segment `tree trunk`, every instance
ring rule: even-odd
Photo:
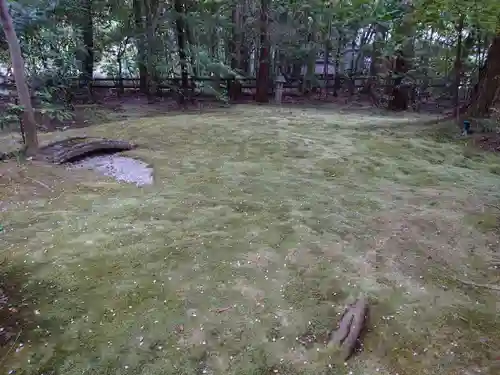
[[[384,34],[386,30],[380,25],[376,25],[374,30],[375,34],[371,54],[371,62],[369,70],[369,76],[366,81],[363,89],[363,93],[369,95],[372,103],[378,106],[380,102],[380,99],[376,89],[379,81],[379,75],[381,72],[380,66],[382,65],[382,49],[384,42]]]
[[[371,59],[370,70],[369,75],[370,75],[369,79],[370,83],[376,82],[378,71],[378,65],[381,64],[381,59],[382,55],[381,51],[383,46],[383,35],[384,33],[381,26],[377,25],[376,27],[374,41],[372,47]]]
[[[232,37],[229,42],[230,62],[231,69],[234,71],[240,68],[242,64],[241,62],[242,54],[242,34],[241,11],[241,0],[235,0],[232,6],[232,12],[231,16],[232,20]],[[228,81],[228,89],[230,100],[237,100],[241,96],[242,86],[240,82],[235,80]]]
[[[493,106],[499,90],[500,88],[500,35],[497,35],[494,39],[488,51],[484,67],[480,70],[480,78],[470,99],[466,114],[470,118],[488,117],[491,107]]]
[[[125,90],[124,91],[123,69],[123,57],[125,54],[129,41],[129,37],[127,36],[124,41],[120,43],[117,54],[118,76],[118,89],[117,93],[119,97],[120,96],[123,95]]]
[[[349,79],[349,92],[350,96],[354,95],[356,91],[356,79],[355,81],[356,69],[355,65],[356,61],[356,48],[357,44],[356,40],[358,36],[358,35],[357,31],[356,34],[354,38],[351,43],[351,52],[352,50],[351,57],[350,68],[348,73]]]
[[[7,0],[0,0],[0,19],[5,35],[8,44],[19,101],[20,104],[23,108],[23,129],[25,137],[26,147],[26,151],[28,155],[33,155],[38,149],[38,143],[36,123],[29,90],[26,80],[24,68],[25,64],[23,59],[19,42],[13,25],[13,21],[9,12]]]
[[[313,24],[310,31],[308,35],[307,44],[308,50],[306,60],[306,68],[304,72],[302,84],[302,92],[306,95],[310,94],[313,85],[313,81],[315,77],[315,72],[317,53],[315,39],[315,25]]]
[[[291,75],[294,80],[300,79],[303,64],[303,60],[301,59],[295,58],[293,64],[292,63]]]
[[[197,69],[197,60],[196,55],[194,49],[195,44],[194,39],[193,31],[191,27],[190,26],[189,21],[188,23],[186,19],[185,24],[185,33],[187,41],[187,43],[189,47],[189,60],[191,67],[192,72],[192,76],[197,77],[198,74]],[[191,7],[187,8],[186,9],[186,13],[189,13]]]
[[[194,47],[195,45],[193,31],[187,19],[186,19],[184,23],[185,27],[185,33],[187,41],[189,53],[189,59],[191,70],[191,78],[189,88],[189,97],[192,104],[195,104],[195,97],[196,83],[194,78],[198,76],[197,61],[197,57],[195,53]],[[188,8],[186,5],[185,12],[187,15],[191,9],[192,3]]]
[[[457,34],[458,36],[456,50],[456,55],[454,65],[454,69],[455,75],[453,93],[453,100],[454,112],[458,122],[459,118],[460,104],[460,88],[462,68],[462,52],[463,46],[462,44],[465,15],[461,15],[456,28]]]
[[[403,84],[403,79],[411,66],[414,53],[413,39],[415,34],[415,22],[413,16],[414,8],[410,1],[401,5],[405,13],[400,26],[396,28],[397,42],[402,46],[400,51],[397,52],[393,62],[392,75],[393,81],[392,94],[392,98],[389,104],[389,108],[393,110],[408,110],[409,98],[407,88]]]
[[[268,29],[268,18],[269,4],[270,0],[261,0],[260,21],[260,52],[257,78],[256,101],[262,103],[267,103],[269,100],[268,96],[269,82],[269,52]]]
[[[147,88],[148,102],[153,104],[155,93],[158,97],[161,92],[159,88],[159,76],[158,71],[156,68],[156,60],[158,48],[157,47],[156,31],[159,14],[159,0],[145,0],[144,2],[146,17],[146,38],[147,54],[146,58],[147,74]]]
[[[241,0],[241,25],[240,34],[241,32],[240,39],[241,42],[240,47],[240,62],[239,69],[248,75],[250,72],[250,46],[249,42],[245,37],[245,26],[247,21],[248,15],[247,17],[248,11],[248,5],[247,0]]]
[[[396,111],[403,110],[403,111],[408,109],[408,97],[407,92],[403,89],[402,84],[403,77],[407,70],[406,64],[406,60],[405,55],[399,54],[393,58],[392,81],[392,85],[391,99],[389,105],[389,109]]]
[[[342,57],[342,50],[344,46],[344,36],[342,31],[339,27],[337,30],[338,35],[337,40],[337,48],[335,57],[334,80],[334,87],[333,96],[336,97],[338,96],[338,93],[341,88],[341,71],[340,64]]]
[[[325,37],[324,62],[324,74],[325,96],[325,100],[328,96],[328,92],[329,81],[330,74],[333,73],[329,71],[330,59],[330,51],[332,50],[331,35],[331,20],[328,24],[328,26],[327,31]]]
[[[148,84],[148,74],[146,62],[146,56],[145,29],[143,19],[143,2],[140,0],[133,0],[134,17],[136,37],[137,59],[137,64],[139,72],[140,86],[140,91],[144,94],[149,95]]]
[[[239,1],[234,1],[232,8],[231,19],[232,17],[232,36],[229,42],[230,61],[230,65],[233,70],[238,68],[240,66],[241,50],[241,35],[240,12],[240,6]]]
[[[92,87],[91,87],[93,75],[94,63],[94,52],[93,29],[93,23],[92,0],[86,0],[83,8],[84,12],[83,27],[83,40],[84,44],[85,52],[82,63],[82,75],[83,81],[87,89],[89,94],[89,98],[92,98]]]
[[[185,18],[185,5],[183,0],[175,0],[174,6],[176,13],[176,22],[177,40],[181,71],[181,81],[182,91],[180,96],[179,94],[179,104],[186,105],[186,100],[189,95],[189,83],[187,67],[186,50],[186,41]]]
[[[330,40],[325,41],[324,57],[324,61],[323,72],[324,76],[325,94],[325,99],[327,98],[328,94],[329,78],[331,73],[329,70],[330,60],[330,56],[331,44]]]
[[[121,51],[120,51],[117,56],[118,70],[118,90],[117,92],[119,97],[124,94],[124,90],[123,73],[123,60]]]

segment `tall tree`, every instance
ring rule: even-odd
[[[185,5],[183,0],[175,0],[174,4],[176,15],[175,23],[176,27],[178,51],[181,71],[181,80],[182,92],[179,98],[180,104],[185,104],[188,96],[189,88],[189,83],[187,65],[186,42],[186,10]]]
[[[143,1],[145,13],[146,35],[147,55],[146,59],[147,63],[147,84],[148,88],[147,93],[150,103],[154,102],[154,94],[159,92],[158,86],[159,80],[159,76],[157,68],[157,29],[159,18],[161,14],[160,4],[159,0],[147,0]]]
[[[269,83],[269,66],[270,62],[269,49],[268,24],[269,10],[270,0],[261,0],[260,5],[261,5],[260,12],[260,49],[258,71],[257,77],[256,98],[257,102],[265,103],[269,101],[268,95]]]
[[[29,89],[26,80],[24,59],[23,59],[18,38],[15,31],[12,18],[10,14],[7,0],[0,0],[0,19],[8,45],[11,59],[13,72],[16,84],[20,104],[23,108],[23,131],[25,132],[26,150],[28,155],[34,154],[38,148],[38,142],[36,122],[33,109]]]
[[[489,49],[485,63],[480,72],[480,76],[479,81],[474,90],[469,103],[467,111],[467,116],[472,118],[476,117],[488,117],[491,108],[498,97],[500,88],[500,35],[497,35],[494,39]]]
[[[247,36],[244,26],[246,25],[249,11],[248,0],[240,0],[241,10],[240,14],[241,16],[241,30],[239,41],[240,39],[240,62],[239,69],[246,73],[250,73],[250,50],[249,46],[251,45],[250,38],[245,37]]]
[[[388,107],[393,110],[406,110],[408,107],[409,97],[407,88],[403,84],[403,80],[407,72],[410,70],[414,53],[413,41],[415,32],[415,22],[413,16],[413,11],[414,9],[411,1],[406,1],[401,4],[401,10],[403,14],[402,20],[400,26],[396,28],[395,32],[396,36],[396,42],[400,47],[395,56],[393,62],[393,82],[392,97]]]
[[[460,89],[462,72],[463,66],[462,61],[463,39],[463,33],[465,18],[465,14],[460,14],[458,22],[456,28],[457,35],[456,52],[454,67],[455,76],[454,83],[453,104],[456,116],[459,117],[459,113],[460,109],[459,107],[460,99]]]
[[[242,53],[242,46],[243,42],[242,37],[242,17],[241,12],[242,4],[242,0],[233,0],[231,15],[231,31],[232,37],[229,42],[228,49],[230,56],[230,67],[233,72],[241,67]],[[231,99],[237,99],[241,94],[242,87],[239,81],[234,80],[229,87],[229,94]]]
[[[144,10],[144,1],[138,0],[133,0],[133,5],[134,17],[136,40],[137,55],[136,59],[137,65],[139,71],[140,89],[143,94],[149,94],[148,81],[148,74],[146,62],[147,55],[146,46],[146,32],[145,23],[143,18]]]
[[[84,55],[82,59],[82,76],[86,85],[90,88],[91,81],[93,77],[94,65],[94,36],[93,13],[93,0],[85,0],[83,4],[82,24],[84,51],[85,51]]]

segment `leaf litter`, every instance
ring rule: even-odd
[[[468,218],[485,210],[478,202],[498,206],[500,177],[491,172],[499,157],[470,158],[460,144],[436,142],[419,134],[418,120],[400,125],[404,136],[398,137],[397,121],[386,117],[336,113],[326,110],[242,106],[202,115],[183,115],[135,120],[41,136],[45,142],[78,135],[118,137],[149,146],[129,153],[155,167],[155,184],[139,189],[86,171],[11,162],[0,165],[2,201],[1,223],[5,226],[0,238],[5,260],[2,266],[8,307],[0,311],[16,336],[21,331],[14,352],[7,343],[0,354],[8,354],[2,367],[18,374],[73,371],[83,372],[106,368],[115,373],[212,373],[235,374],[245,373],[328,374],[334,369],[338,374],[434,374],[438,367],[443,372],[494,374],[499,365],[494,359],[500,336],[496,291],[469,287],[456,280],[468,280],[481,284],[498,284],[498,274],[488,266],[498,245],[498,233]],[[370,324],[362,352],[344,364],[319,340],[305,347],[298,341],[303,333],[321,338],[335,327],[348,297],[362,293],[370,298]]]

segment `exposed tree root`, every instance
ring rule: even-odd
[[[348,305],[338,324],[337,329],[331,332],[328,346],[339,348],[343,361],[347,360],[352,355],[365,324],[368,312],[368,302],[367,298],[363,296],[352,304]]]
[[[456,281],[460,282],[466,285],[472,286],[478,288],[482,288],[491,290],[498,291],[500,292],[500,287],[499,285],[485,284],[476,283],[471,281],[464,280],[456,278]]]

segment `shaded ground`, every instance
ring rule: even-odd
[[[36,117],[41,131],[51,131],[85,127],[96,124],[100,124],[134,118],[164,115],[176,115],[180,113],[193,113],[203,111],[217,110],[226,106],[224,102],[208,96],[196,96],[193,102],[187,101],[185,106],[180,106],[173,97],[154,97],[154,102],[149,102],[147,97],[134,91],[127,92],[120,97],[109,93],[107,89],[94,91],[95,104],[82,104],[74,103],[74,110],[56,111],[43,115],[38,110]],[[298,93],[288,92],[283,98],[283,106],[290,107],[313,107],[325,110],[331,110],[347,112],[356,112],[383,113],[385,109],[376,107],[367,95],[350,95],[344,92],[335,98],[331,93],[326,97],[324,93],[318,94],[303,95]],[[430,116],[444,116],[448,113],[449,105],[445,102],[429,101],[421,105],[418,115],[423,117]],[[253,94],[249,91],[242,95],[236,104],[254,104]],[[12,99],[3,97],[0,101],[0,109],[5,110]],[[402,113],[393,113],[393,116],[403,118],[408,114]],[[11,123],[10,128],[17,132],[18,125]],[[58,104],[56,108],[63,109],[62,104]],[[58,118],[54,118],[57,114]]]
[[[489,134],[487,135],[480,135],[475,137],[475,141],[476,145],[482,149],[487,151],[500,152],[500,134]]]
[[[74,110],[63,110],[62,104],[58,105],[59,110],[49,115],[42,115],[39,110],[35,114],[39,130],[44,132],[49,131],[62,130],[86,127],[93,125],[106,123],[133,118],[144,117],[157,116],[161,114],[177,114],[181,112],[194,112],[207,111],[220,108],[224,106],[223,102],[208,98],[199,98],[194,103],[188,102],[185,108],[180,106],[174,99],[169,97],[161,98],[155,98],[154,103],[149,103],[145,96],[136,94],[125,96],[121,98],[114,96],[104,96],[96,98],[97,102],[93,104],[74,104]],[[0,101],[0,110],[6,111],[7,105],[11,100],[5,99]],[[10,130],[17,132],[19,125],[12,122],[9,126]]]
[[[485,286],[475,287],[469,283],[499,285],[499,257],[500,156],[480,153],[459,144],[417,133],[423,127],[385,116],[341,114],[326,110],[238,106],[215,112],[119,121],[102,126],[41,135],[44,141],[80,135],[122,138],[139,143],[143,147],[128,154],[142,158],[155,167],[155,185],[143,188],[125,185],[82,171],[72,172],[56,167],[9,162],[0,164],[0,222],[4,228],[0,240],[5,260],[1,268],[5,285],[12,285],[11,318],[25,328],[2,349],[1,363],[4,372],[15,369],[17,374],[49,373],[178,374],[413,374],[499,374],[500,319],[497,315],[499,292]],[[333,326],[346,301],[363,291],[372,299],[371,328],[366,337],[364,351],[344,365],[318,343],[304,345],[304,334],[320,341]]]

